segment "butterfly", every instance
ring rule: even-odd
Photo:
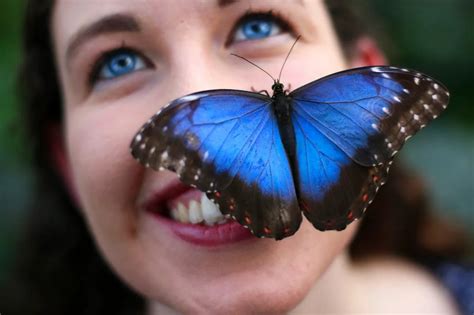
[[[168,169],[177,173],[181,181],[202,191],[217,205],[223,214],[227,214],[249,229],[255,236],[282,239],[295,233],[301,224],[302,214],[319,230],[344,230],[348,224],[361,217],[379,189],[385,182],[394,156],[409,138],[440,114],[447,107],[450,92],[438,81],[417,71],[388,66],[372,66],[352,69],[332,74],[307,84],[289,93],[278,80],[274,80],[272,96],[242,90],[222,89],[197,92],[177,99],[165,106],[146,122],[133,139],[130,147],[132,155],[141,163],[156,170]]]

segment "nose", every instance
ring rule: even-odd
[[[194,40],[183,41],[175,46],[170,58],[169,67],[167,74],[168,78],[167,81],[168,91],[172,92],[176,95],[183,95],[203,90],[234,87],[235,80],[230,73],[229,60],[232,56],[227,53],[215,50],[210,44],[203,41]]]

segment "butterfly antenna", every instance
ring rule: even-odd
[[[281,68],[278,79],[278,83],[280,81],[281,75],[285,65],[288,59],[288,58],[297,42],[301,37],[301,35],[297,36],[297,37],[295,41],[291,47],[289,51]]]
[[[272,78],[272,79],[275,83],[276,81],[269,73],[259,66],[251,61],[243,57],[236,54],[231,53],[231,55],[235,56],[236,57],[240,58],[253,65],[264,72],[265,73]]]

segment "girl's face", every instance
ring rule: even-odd
[[[251,59],[276,77],[296,35],[302,35],[284,69],[282,82],[294,88],[327,74],[344,69],[346,65],[329,18],[322,1],[261,1],[206,0],[198,1],[150,0],[71,1],[58,0],[53,14],[52,29],[64,100],[64,130],[69,169],[72,175],[70,185],[99,248],[110,265],[122,279],[154,304],[163,305],[183,312],[210,311],[224,313],[231,310],[241,313],[286,312],[299,304],[333,260],[343,252],[357,225],[352,223],[344,232],[319,232],[305,219],[296,235],[280,241],[254,238],[218,246],[199,246],[179,238],[142,207],[144,202],[176,181],[176,174],[169,172],[154,172],[139,165],[128,152],[131,139],[144,122],[162,106],[176,98],[195,91],[221,88],[269,90],[273,82],[262,72],[230,54],[234,53]]]

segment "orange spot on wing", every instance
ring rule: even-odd
[[[349,220],[353,220],[353,213],[354,212],[350,211],[347,216],[348,221]]]
[[[247,215],[245,215],[244,218],[245,223],[247,224],[251,224],[251,220],[249,216]]]
[[[365,202],[368,200],[368,194],[367,193],[362,196],[362,201]]]

